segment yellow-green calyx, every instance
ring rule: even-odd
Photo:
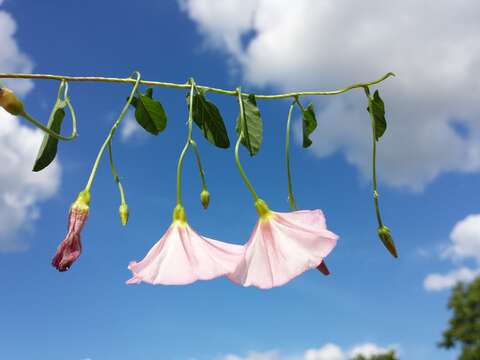
[[[129,217],[129,211],[128,207],[126,203],[122,203],[119,207],[119,214],[122,225],[126,225],[128,221]]]
[[[209,205],[210,199],[210,194],[207,190],[203,190],[200,195],[201,203],[204,209],[207,209]]]
[[[257,199],[255,203],[255,207],[260,217],[260,219],[264,220],[269,218],[269,217],[273,215],[265,201],[264,201],[261,199]]]
[[[24,106],[20,99],[15,95],[13,91],[7,88],[0,88],[0,106],[4,108],[6,111],[15,116],[24,113]]]
[[[173,215],[173,222],[182,225],[186,223],[186,217],[185,210],[182,205],[178,205],[174,208]]]
[[[76,200],[75,201],[72,205],[72,209],[74,209],[83,212],[88,213],[89,209],[90,198],[90,194],[88,190],[84,190],[79,193]]]

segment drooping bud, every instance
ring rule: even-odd
[[[393,256],[397,259],[398,255],[390,230],[387,226],[382,225],[382,226],[378,228],[377,232],[380,239],[384,245],[391,254]]]
[[[129,217],[129,211],[128,207],[126,203],[122,203],[119,207],[119,214],[122,225],[126,225],[128,221]]]
[[[210,194],[207,190],[203,190],[200,195],[201,203],[204,209],[207,209],[209,205],[210,199]]]
[[[5,88],[0,88],[0,106],[4,108],[6,111],[15,116],[21,114],[24,110],[24,106],[20,99],[15,95],[13,91],[9,89],[4,87]]]
[[[86,190],[81,192],[80,192],[77,198],[70,208],[68,222],[68,230],[64,240],[60,244],[57,248],[56,253],[52,260],[52,264],[59,272],[67,271],[76,260],[81,255],[82,247],[80,235],[89,213],[90,193]]]

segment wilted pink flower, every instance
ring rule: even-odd
[[[182,285],[192,283],[198,280],[209,280],[230,273],[235,269],[243,254],[243,246],[226,243],[204,237],[198,234],[186,223],[184,208],[178,205],[174,211],[174,220],[167,231],[140,262],[131,262],[128,267],[133,272],[133,277],[127,281],[128,284],[144,282],[152,284],[175,285]]]
[[[307,211],[307,210],[284,213],[270,211],[263,200],[257,200],[256,207],[260,217],[245,248],[244,256],[234,272],[227,276],[234,282],[246,286],[255,286],[266,289],[283,285],[310,268],[320,267],[324,259],[331,251],[335,247],[338,236],[327,229],[324,214],[319,210]]]
[[[65,238],[58,247],[55,255],[52,260],[52,264],[59,272],[67,271],[80,255],[82,248],[80,234],[83,227],[87,219],[89,211],[89,204],[90,196],[88,191],[83,191],[78,195],[77,199],[70,208],[68,222],[68,230]]]

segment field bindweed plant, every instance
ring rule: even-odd
[[[143,80],[137,71],[127,78],[83,77],[37,74],[0,74],[0,78],[44,79],[60,81],[56,100],[46,125],[28,113],[25,106],[13,91],[2,85],[0,89],[0,106],[13,115],[23,118],[45,133],[33,167],[34,172],[42,171],[56,158],[58,141],[73,141],[77,136],[77,121],[69,94],[69,83],[81,81],[123,83],[132,84],[132,89],[118,117],[113,124],[98,152],[85,186],[79,193],[69,209],[67,234],[58,247],[51,264],[60,271],[67,271],[82,253],[80,234],[89,215],[90,205],[90,191],[101,161],[107,149],[111,171],[120,195],[119,215],[122,226],[128,223],[129,213],[124,188],[114,165],[112,139],[130,107],[134,108],[136,121],[146,131],[155,136],[164,131],[167,125],[167,116],[162,103],[153,96],[153,87],[185,89],[188,109],[187,136],[178,160],[176,178],[176,203],[173,207],[172,222],[165,233],[140,262],[132,261],[128,267],[133,274],[128,284],[144,282],[152,284],[175,285],[188,284],[198,280],[207,280],[223,276],[242,286],[254,286],[265,289],[283,285],[312,267],[326,275],[330,273],[324,260],[335,247],[339,236],[327,229],[325,216],[321,210],[299,210],[294,197],[289,153],[292,116],[296,108],[301,116],[303,137],[302,146],[307,149],[312,143],[311,136],[318,125],[313,104],[303,105],[301,97],[336,95],[355,89],[364,89],[372,136],[372,176],[374,205],[378,226],[377,232],[380,239],[392,256],[398,256],[390,229],[384,225],[380,211],[376,172],[377,144],[387,129],[384,103],[377,90],[371,95],[370,87],[382,82],[395,74],[389,73],[374,81],[354,84],[335,91],[308,91],[269,95],[258,95],[242,92],[241,88],[226,90],[196,84],[193,78],[182,84]],[[198,147],[193,135],[194,124],[199,128],[206,140],[216,147],[225,149],[231,147],[230,138],[220,111],[207,97],[208,91],[235,97],[239,110],[236,122],[236,140],[233,154],[239,172],[252,197],[259,218],[250,237],[244,245],[231,244],[202,236],[189,226],[182,200],[181,186],[183,161],[190,148],[194,153],[202,185],[200,200],[204,209],[208,208],[210,197]],[[286,122],[285,145],[285,157],[287,177],[287,189],[290,212],[277,212],[270,209],[265,201],[258,196],[240,161],[241,145],[254,157],[260,149],[263,137],[263,124],[257,100],[270,100],[291,99]],[[67,136],[60,133],[67,109],[72,119],[72,133]],[[142,93],[140,85],[149,85]]]

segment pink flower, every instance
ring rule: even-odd
[[[144,282],[152,284],[175,285],[189,284],[199,280],[208,280],[231,273],[235,269],[243,254],[243,246],[226,243],[204,237],[198,234],[186,223],[184,208],[178,205],[174,211],[174,220],[167,231],[140,262],[131,262],[128,267],[133,272],[133,277],[127,281],[128,284]]]
[[[90,196],[88,191],[83,191],[78,195],[77,199],[70,208],[68,222],[68,230],[65,238],[58,247],[55,255],[52,260],[52,264],[59,272],[67,271],[80,255],[82,248],[80,236],[81,231],[87,219],[89,212],[89,204]]]
[[[255,286],[265,289],[283,285],[309,269],[318,267],[320,271],[324,270],[321,265],[324,259],[335,247],[338,236],[327,229],[324,214],[319,210],[307,210],[284,213],[270,211],[264,200],[257,200],[256,207],[260,217],[245,248],[244,256],[234,272],[227,276],[234,282],[246,286]]]

